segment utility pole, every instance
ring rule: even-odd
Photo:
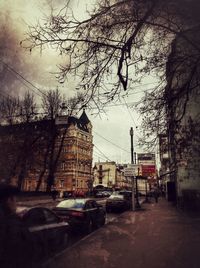
[[[138,173],[136,177],[136,202],[135,207],[136,209],[140,209],[141,208],[138,198],[138,182],[139,172],[140,170],[138,166],[138,172],[136,173]]]
[[[134,131],[133,133],[133,129],[132,126],[130,130],[131,142],[131,164],[134,164],[134,154],[133,141],[133,137]],[[132,210],[135,211],[135,201],[134,186],[134,176],[131,177],[132,185]]]
[[[136,152],[134,152],[134,154],[135,164],[137,164],[136,157]]]

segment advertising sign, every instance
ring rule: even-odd
[[[149,153],[138,153],[138,161],[155,161],[155,154]]]
[[[140,169],[140,166],[138,165],[131,164],[126,168],[124,168],[124,176],[126,177],[137,176],[138,174],[138,169]]]
[[[142,165],[142,176],[147,176],[148,177],[157,175],[156,174],[156,169],[155,165]]]

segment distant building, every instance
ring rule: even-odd
[[[123,189],[129,187],[130,183],[129,182],[124,176],[124,171],[123,173],[124,165],[120,165],[113,161],[107,161],[105,162],[96,162],[93,169],[94,171],[94,187],[101,185],[105,187],[116,189]]]
[[[132,184],[131,179],[130,177],[126,177],[124,173],[124,169],[127,168],[127,164],[117,164],[117,172],[118,170],[117,177],[117,187],[121,189],[124,189],[131,190]]]
[[[19,124],[8,126],[0,126],[0,147],[1,151],[0,162],[0,180],[9,182],[20,185],[20,189],[27,191],[34,191],[39,186],[38,190],[45,191],[48,187],[55,186],[57,190],[64,191],[73,191],[78,190],[87,191],[89,182],[92,180],[92,156],[93,152],[92,133],[92,125],[84,110],[80,118],[73,116],[60,116],[53,120],[42,120],[34,122]]]

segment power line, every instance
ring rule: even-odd
[[[16,78],[29,89],[34,92],[34,93],[40,97],[42,96],[38,93],[32,88],[28,86],[25,82],[26,81],[21,80],[20,77],[19,77],[14,73],[12,71],[13,76],[14,74]],[[8,71],[11,71],[9,68]]]
[[[42,90],[37,87],[31,82],[28,80],[15,70],[6,63],[1,60],[1,61],[6,67],[9,71],[11,71],[16,75],[17,75],[18,80],[19,78],[19,77],[25,81],[27,83],[33,87],[33,88],[28,87],[25,83],[25,85],[30,89],[34,91],[34,93],[40,96],[42,95],[40,95],[33,90],[34,87],[38,92],[39,90],[40,94],[45,95],[45,94]],[[20,80],[21,82],[23,81],[21,80]]]
[[[137,126],[133,117],[131,113],[130,112],[128,105],[126,102],[126,101],[123,97],[125,105],[132,120],[136,128],[137,128]]]
[[[130,116],[135,126],[135,129],[138,134],[137,128],[139,127],[136,125],[136,124],[134,119],[130,111],[127,103],[125,99],[123,98],[127,109]],[[139,140],[141,137],[140,135],[136,135]]]
[[[93,152],[94,156],[97,158],[103,159],[104,160],[108,160],[106,158],[96,152]]]
[[[111,161],[99,148],[95,145],[94,145],[99,152],[109,161]]]
[[[95,134],[108,142],[120,149],[128,153],[129,153],[131,152],[127,150],[112,142],[107,139],[101,135],[94,131],[93,131]]]

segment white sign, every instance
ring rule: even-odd
[[[66,116],[62,115],[64,116],[60,116],[56,117],[55,122],[56,125],[64,125],[68,124],[68,116],[64,115]]]
[[[124,176],[126,177],[137,176],[138,174],[139,165],[131,164],[126,168],[124,168]]]
[[[124,168],[124,176],[126,177],[130,177],[135,176],[134,171],[134,169],[132,168]]]

